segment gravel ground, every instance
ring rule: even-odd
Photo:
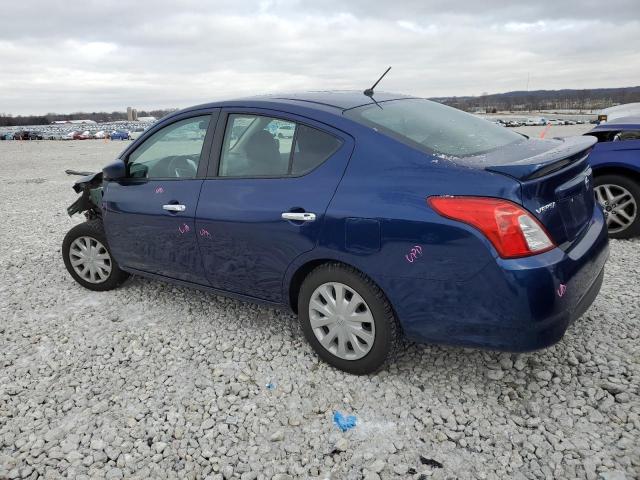
[[[393,366],[372,377],[353,377],[320,363],[301,337],[292,314],[134,277],[118,290],[96,294],[78,286],[65,271],[60,254],[61,238],[78,219],[67,218],[65,208],[76,198],[64,168],[97,169],[119,154],[123,143],[85,142],[0,142],[0,204],[4,205],[0,240],[0,478],[234,478],[247,479],[329,478],[338,479],[415,478],[503,479],[545,478],[632,479],[640,472],[640,349],[638,345],[640,316],[640,241],[611,241],[611,256],[601,294],[587,314],[572,326],[562,342],[544,351],[520,356],[456,348],[410,345]],[[357,416],[357,426],[343,434],[333,423],[333,411]]]

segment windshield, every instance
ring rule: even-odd
[[[344,112],[348,118],[371,127],[377,131],[425,152],[458,157],[475,155],[487,152],[509,144],[524,140],[523,136],[506,128],[464,112],[438,103],[422,99],[407,99],[383,102],[355,108]]]

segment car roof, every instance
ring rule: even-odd
[[[409,96],[384,92],[375,92],[372,98],[367,96],[361,91],[342,90],[344,91],[319,91],[288,93],[271,94],[247,97],[224,101],[209,103],[188,108],[183,111],[214,107],[235,106],[258,107],[267,104],[293,105],[324,110],[343,111],[365,105],[399,99],[416,98]]]
[[[617,118],[609,122],[602,123],[594,128],[591,132],[597,132],[619,130],[627,130],[636,129],[640,128],[640,116],[629,116],[627,117]]]

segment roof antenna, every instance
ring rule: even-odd
[[[375,88],[378,84],[383,78],[391,69],[391,65],[371,87],[367,89],[363,92],[366,96],[373,97],[374,91]]]

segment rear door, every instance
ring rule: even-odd
[[[206,160],[210,147],[218,111],[214,110],[179,117],[170,123],[157,129],[124,158],[127,166],[127,177],[121,180],[107,182],[104,191],[104,223],[114,257],[122,266],[173,278],[207,285],[196,240],[195,215],[198,198],[207,166]]]
[[[343,174],[353,149],[353,139],[344,133],[310,120],[279,112],[257,109],[223,109],[216,135],[208,177],[204,180],[196,214],[196,228],[205,270],[210,284],[215,288],[276,302],[282,300],[282,282],[287,266],[299,255],[314,248],[322,227],[325,212]]]

